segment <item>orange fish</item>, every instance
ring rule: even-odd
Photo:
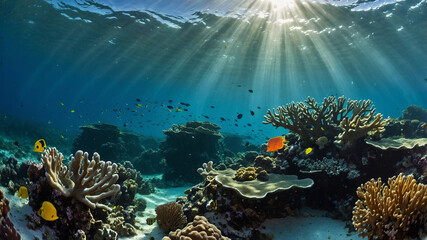
[[[273,152],[278,150],[282,148],[283,148],[285,141],[285,137],[279,136],[277,137],[272,138],[268,141],[268,145],[267,152]]]

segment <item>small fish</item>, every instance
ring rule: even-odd
[[[240,113],[237,115],[237,119],[241,119],[243,116],[244,115]]]
[[[250,113],[253,117],[255,115],[254,111],[251,110]]]
[[[311,153],[313,149],[311,148],[307,148],[305,151],[306,156],[307,155]]]
[[[37,214],[41,217],[47,221],[55,221],[57,218],[58,220],[57,211],[53,204],[47,201],[44,201],[41,208],[37,211]]]
[[[26,187],[25,186],[21,186],[18,191],[18,192],[17,196],[22,198],[23,199],[29,198],[28,197],[28,191]]]
[[[150,235],[149,240],[155,240],[155,238],[151,236]]]
[[[172,109],[173,109],[173,106],[168,105],[167,108]]]
[[[277,151],[282,148],[283,148],[285,141],[285,137],[279,136],[277,137],[276,137],[269,139],[267,148],[267,152],[272,152]]]
[[[147,218],[146,221],[147,224],[150,225],[155,224],[153,223],[157,220],[154,218]]]
[[[253,93],[253,90],[251,89],[247,90],[251,93]]]
[[[137,102],[141,102],[141,99],[137,98],[136,99]]]
[[[245,145],[246,147],[249,146],[250,143],[248,142],[247,141]]]
[[[214,106],[209,106],[213,109],[216,107]]]
[[[61,138],[64,139],[64,137],[65,136],[61,135]]]
[[[69,112],[74,113],[75,113],[75,110],[72,110]]]
[[[64,106],[64,103],[62,102],[59,104],[62,106]]]
[[[142,104],[139,103],[135,105],[138,107],[142,107]]]
[[[18,141],[14,141],[14,145],[19,146],[19,142]]]
[[[44,151],[46,147],[46,143],[44,139],[40,139],[35,142],[35,146],[33,151],[36,152],[42,152]]]
[[[170,109],[167,110],[170,112],[172,112],[172,110]]]
[[[226,121],[226,119],[222,117],[220,117],[221,122],[222,121]]]

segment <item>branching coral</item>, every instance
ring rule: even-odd
[[[401,174],[397,176],[388,179],[388,186],[383,185],[380,177],[377,181],[373,179],[367,182],[357,189],[357,195],[361,198],[357,201],[353,211],[353,224],[359,233],[359,236],[368,237],[368,239],[403,239],[414,233],[417,234],[418,230],[427,221],[427,186],[419,183],[418,185],[412,174],[406,177]]]
[[[63,155],[58,152],[56,148],[48,148],[42,155],[42,159],[41,160],[46,170],[46,176],[51,186],[61,192],[62,195],[66,197],[72,197],[85,204],[93,209],[97,207],[111,211],[111,208],[103,204],[99,203],[100,200],[113,195],[120,190],[120,185],[114,184],[118,179],[118,175],[113,173],[117,170],[117,165],[110,162],[101,161],[98,153],[94,153],[91,161],[88,160],[88,152],[77,151],[75,156],[71,157],[69,164],[69,171],[63,163]]]
[[[167,233],[183,227],[187,223],[187,219],[184,215],[182,206],[179,204],[175,202],[171,202],[157,206],[155,210],[157,215],[156,220],[157,218],[157,223],[162,230]]]
[[[212,224],[210,224],[206,218],[202,216],[196,216],[193,222],[189,223],[184,229],[180,230],[179,229],[174,232],[170,232],[169,237],[165,237],[161,240],[226,240],[230,238],[223,237],[220,230],[218,230],[216,226]]]
[[[365,135],[370,131],[379,133],[383,131],[387,121],[383,121],[383,116],[380,114],[375,115],[376,110],[370,100],[357,101],[348,99],[342,96],[336,99],[333,95],[323,99],[323,103],[320,105],[312,98],[308,97],[304,102],[290,103],[285,106],[280,106],[275,110],[268,110],[265,118],[264,124],[271,124],[276,127],[282,127],[298,134],[305,143],[314,144],[316,140],[322,137],[329,139],[334,139],[339,134],[338,138],[340,144],[350,143]]]

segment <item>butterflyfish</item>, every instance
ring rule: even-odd
[[[153,223],[157,220],[154,218],[147,218],[146,221],[147,224],[150,225],[155,224]]]
[[[277,137],[271,138],[268,142],[267,152],[273,152],[278,150],[284,147],[285,137],[279,136]]]
[[[313,149],[311,148],[307,148],[305,151],[306,156],[307,155],[311,153]]]
[[[29,198],[28,197],[28,191],[26,187],[25,186],[21,186],[18,191],[18,192],[17,196],[22,198],[23,199]]]
[[[42,152],[44,151],[46,147],[46,143],[44,139],[40,139],[35,142],[35,146],[33,151],[36,152]]]
[[[41,217],[47,221],[55,221],[57,218],[58,220],[57,211],[53,204],[47,201],[44,201],[41,208],[37,211],[37,214]]]

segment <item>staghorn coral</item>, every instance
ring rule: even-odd
[[[181,205],[175,202],[171,202],[157,206],[155,210],[157,215],[156,219],[160,229],[161,229],[166,233],[170,232],[183,227],[187,222],[187,218],[185,217],[183,213],[183,209]]]
[[[380,114],[375,115],[376,110],[370,100],[357,101],[348,99],[344,97],[335,98],[333,95],[323,99],[321,106],[312,98],[308,97],[304,102],[290,103],[285,106],[280,106],[276,109],[268,110],[265,116],[264,124],[271,124],[277,128],[282,127],[298,134],[305,143],[313,145],[318,138],[325,137],[328,139],[333,139],[338,136],[339,144],[351,143],[359,138],[364,136],[370,131],[379,133],[383,131],[387,121],[383,121],[383,116]]]
[[[417,234],[419,230],[427,220],[427,186],[419,183],[418,185],[412,174],[406,177],[401,174],[388,179],[388,186],[382,183],[381,178],[376,181],[372,179],[359,187],[356,192],[359,198],[353,211],[353,225],[359,233],[359,236],[368,237],[368,239],[403,239],[413,234]]]
[[[66,197],[72,197],[85,204],[93,209],[97,207],[111,211],[111,208],[103,204],[99,203],[100,200],[113,195],[120,190],[120,185],[114,184],[118,179],[118,175],[113,173],[116,171],[117,165],[110,162],[101,161],[98,153],[94,153],[91,161],[88,160],[88,152],[77,151],[75,155],[70,159],[69,166],[69,171],[63,163],[63,154],[58,152],[56,148],[48,148],[42,155],[42,159],[41,160],[46,170],[45,174],[48,181],[53,188],[61,192],[62,195]]]
[[[196,216],[193,222],[187,224],[187,226],[181,230],[177,230],[169,233],[169,237],[165,237],[161,240],[225,240],[230,239],[221,235],[221,231],[217,229],[215,225],[209,223],[207,219],[203,216]]]
[[[21,239],[20,235],[16,230],[13,223],[12,222],[8,215],[9,210],[10,211],[9,201],[6,197],[5,199],[3,193],[1,189],[0,191],[0,239],[15,240],[17,240]]]

